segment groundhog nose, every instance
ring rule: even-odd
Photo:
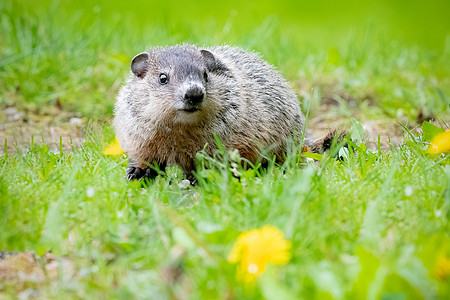
[[[187,102],[191,105],[196,105],[200,104],[203,100],[204,96],[204,93],[201,88],[197,87],[193,87],[195,88],[190,88],[185,94],[184,98],[186,102]]]

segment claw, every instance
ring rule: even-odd
[[[134,179],[141,179],[145,176],[146,172],[146,171],[138,167],[128,167],[126,172],[127,174],[127,180],[130,181]]]
[[[186,179],[189,181],[192,186],[197,185],[198,182],[195,176],[191,173],[187,175],[186,174]]]

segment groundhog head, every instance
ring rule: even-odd
[[[141,112],[151,115],[157,112],[159,120],[171,119],[167,121],[174,123],[193,123],[203,119],[202,115],[207,114],[209,110],[214,109],[214,104],[208,95],[208,89],[210,86],[210,73],[216,71],[218,63],[213,54],[209,51],[187,46],[183,47],[172,47],[154,48],[147,52],[140,53],[133,58],[131,62],[131,70],[140,86],[140,101],[144,108]]]

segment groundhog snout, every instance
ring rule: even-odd
[[[184,100],[187,106],[190,107],[198,107],[203,101],[205,95],[203,90],[199,87],[191,87],[191,88],[187,90],[184,96]]]

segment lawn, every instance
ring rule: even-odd
[[[104,1],[4,1],[0,2],[0,226],[0,264],[0,298],[79,299],[449,299],[450,293],[450,155],[427,152],[432,137],[450,127],[450,4],[446,1],[380,1],[370,4],[353,1],[315,3],[306,1],[210,2]],[[296,92],[312,133],[319,136],[328,126],[350,128],[353,139],[347,151],[337,147],[313,160],[293,152],[282,166],[271,162],[267,168],[242,169],[236,156],[222,150],[214,159],[198,153],[197,186],[186,185],[178,168],[172,167],[152,182],[125,181],[125,170],[128,160],[125,154],[112,156],[102,152],[115,138],[111,124],[115,97],[129,70],[130,59],[152,45],[168,45],[185,42],[203,45],[231,44],[258,52],[285,75]],[[230,255],[246,247],[259,256],[259,263],[246,266],[243,257]],[[340,160],[330,155],[339,152]]]

